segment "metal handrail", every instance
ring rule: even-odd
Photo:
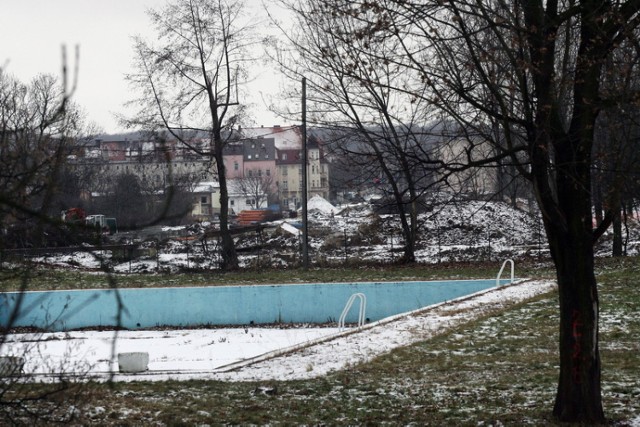
[[[360,327],[364,324],[365,320],[366,304],[366,296],[362,293],[354,293],[349,299],[343,310],[338,323],[339,331],[343,331],[345,323],[345,319],[354,302],[356,298],[360,298],[360,305],[358,321],[358,327]]]
[[[500,286],[500,279],[504,269],[507,263],[510,263],[511,267],[511,280],[509,281],[513,282],[514,280],[514,269],[515,269],[514,265],[514,261],[512,259],[508,259],[503,262],[503,263],[501,268],[497,276],[496,281],[496,287]]]

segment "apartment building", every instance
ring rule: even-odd
[[[236,138],[226,146],[223,153],[226,176],[233,196],[230,200],[230,208],[237,212],[242,209],[264,207],[268,204],[279,204],[283,210],[296,209],[300,206],[302,194],[302,138],[299,126],[283,127],[282,126],[238,129]],[[109,176],[124,174],[135,174],[146,186],[156,188],[160,191],[174,181],[190,182],[194,198],[194,213],[199,217],[213,215],[219,211],[219,205],[216,201],[215,183],[217,179],[213,159],[198,154],[176,141],[148,141],[141,137],[123,136],[113,136],[94,140],[85,147],[83,162],[88,162],[101,169],[100,173]],[[311,135],[307,140],[308,156],[308,196],[320,195],[325,198],[329,198],[329,165],[324,157],[321,142]],[[195,138],[189,143],[205,152],[208,140]]]

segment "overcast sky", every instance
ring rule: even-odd
[[[75,45],[80,47],[78,87],[73,99],[84,108],[89,118],[107,132],[121,131],[111,113],[123,112],[123,105],[129,98],[129,88],[123,78],[133,62],[133,44],[131,36],[138,34],[145,36],[151,35],[149,20],[145,12],[150,7],[158,9],[164,4],[165,0],[0,0],[0,66],[8,72],[26,83],[39,73],[61,74],[61,46],[66,44],[68,59],[72,59]],[[286,124],[269,112],[263,100],[277,92],[279,84],[270,77],[263,76],[256,86],[253,111],[256,125]],[[258,0],[249,0],[256,3],[253,11],[262,6]]]

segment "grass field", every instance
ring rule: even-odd
[[[553,293],[474,321],[429,340],[385,354],[367,363],[313,380],[278,382],[263,384],[253,382],[235,383],[207,381],[147,383],[84,384],[78,401],[74,402],[75,423],[79,425],[211,425],[225,424],[290,425],[380,425],[545,425],[554,424],[550,416],[558,374],[557,338],[558,320],[557,295]],[[603,396],[606,415],[616,425],[640,425],[640,287],[640,259],[600,260],[597,270],[601,302],[601,325],[600,344],[603,367]],[[486,277],[494,266],[465,265],[457,269],[453,266],[376,270],[344,270],[316,273],[317,280],[369,280],[433,278]],[[310,281],[309,271],[268,272],[262,277],[256,272],[226,278],[235,283],[284,281],[289,282]],[[549,277],[550,269],[532,264],[526,268],[527,276]]]
[[[121,288],[142,287],[192,286],[211,286],[253,284],[259,283],[266,284],[371,281],[400,281],[423,280],[488,279],[495,278],[500,268],[500,263],[479,262],[447,263],[439,264],[363,266],[358,268],[312,268],[306,271],[302,269],[244,270],[229,272],[207,272],[172,274],[109,274],[98,271],[74,270],[61,270],[36,266],[25,270],[0,270],[0,291],[31,290],[84,289],[104,288],[116,285]],[[539,262],[530,260],[525,262],[516,261],[516,277],[553,278],[549,261]],[[508,277],[507,268],[502,277]]]

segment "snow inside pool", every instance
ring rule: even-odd
[[[119,372],[117,354],[127,352],[149,352],[149,372],[155,375],[163,373],[198,374],[215,371],[228,365],[264,354],[306,343],[337,333],[337,328],[247,328],[125,331],[89,331],[80,331],[8,335],[4,353],[26,358],[24,373],[43,378],[62,372],[83,375],[105,377],[112,372]],[[47,354],[47,358],[33,357],[41,354]]]

